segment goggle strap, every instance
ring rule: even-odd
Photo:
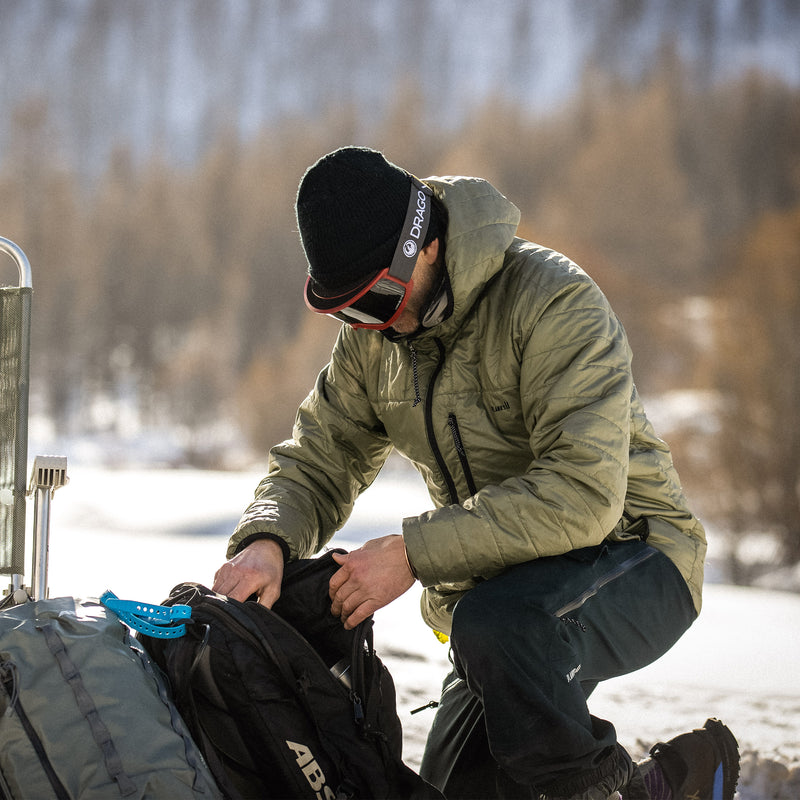
[[[389,270],[390,275],[408,284],[415,267],[418,254],[424,243],[429,225],[431,213],[431,201],[432,193],[430,189],[411,175],[412,186],[406,215],[396,249]]]

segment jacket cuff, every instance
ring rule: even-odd
[[[288,543],[282,538],[274,533],[264,532],[250,534],[237,543],[233,555],[237,554],[255,541],[267,539],[275,542],[280,545],[283,556],[284,564],[290,560],[290,549]]]
[[[421,533],[419,521],[417,517],[404,518],[402,525],[402,532],[407,562],[414,577],[421,582],[424,587],[435,583],[435,571]]]

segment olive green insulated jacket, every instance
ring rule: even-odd
[[[342,326],[329,363],[297,413],[292,439],[271,449],[268,473],[230,540],[229,557],[256,535],[274,533],[287,542],[292,557],[307,557],[319,551],[347,519],[359,494],[371,484],[393,447],[423,475],[432,499],[432,510],[403,520],[402,529],[409,560],[423,586],[422,613],[429,626],[448,633],[453,606],[466,590],[516,564],[650,531],[647,541],[668,556],[684,576],[699,612],[706,544],[703,527],[688,509],[667,445],[657,437],[644,411],[632,379],[630,351],[624,330],[597,285],[566,256],[516,237],[519,210],[486,181],[472,178],[433,178],[426,180],[449,211],[445,260],[453,297],[453,315],[410,341],[390,342],[378,332]]]

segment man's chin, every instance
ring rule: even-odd
[[[406,338],[409,334],[404,334],[397,331],[391,327],[381,330],[380,332],[386,339],[392,342],[396,342]]]
[[[383,336],[392,342],[396,342],[413,338],[425,330],[421,324],[418,324],[415,329],[407,332],[401,332],[392,327],[380,331]]]

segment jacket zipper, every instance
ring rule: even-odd
[[[455,413],[451,412],[448,416],[448,423],[454,443],[466,480],[470,495],[477,494],[477,488],[475,484],[463,442]]]
[[[422,400],[420,393],[419,378],[417,352],[412,343],[409,344],[409,349],[411,357],[413,382],[415,398],[411,408],[415,408]]]
[[[459,500],[454,480],[447,467],[436,439],[433,424],[433,415],[432,411],[433,403],[434,386],[443,368],[445,359],[445,351],[443,343],[438,338],[434,338],[438,352],[438,360],[427,386],[424,409],[424,415],[426,434],[428,442],[446,485],[451,505],[458,504]],[[415,358],[413,347],[411,344],[412,358]]]

